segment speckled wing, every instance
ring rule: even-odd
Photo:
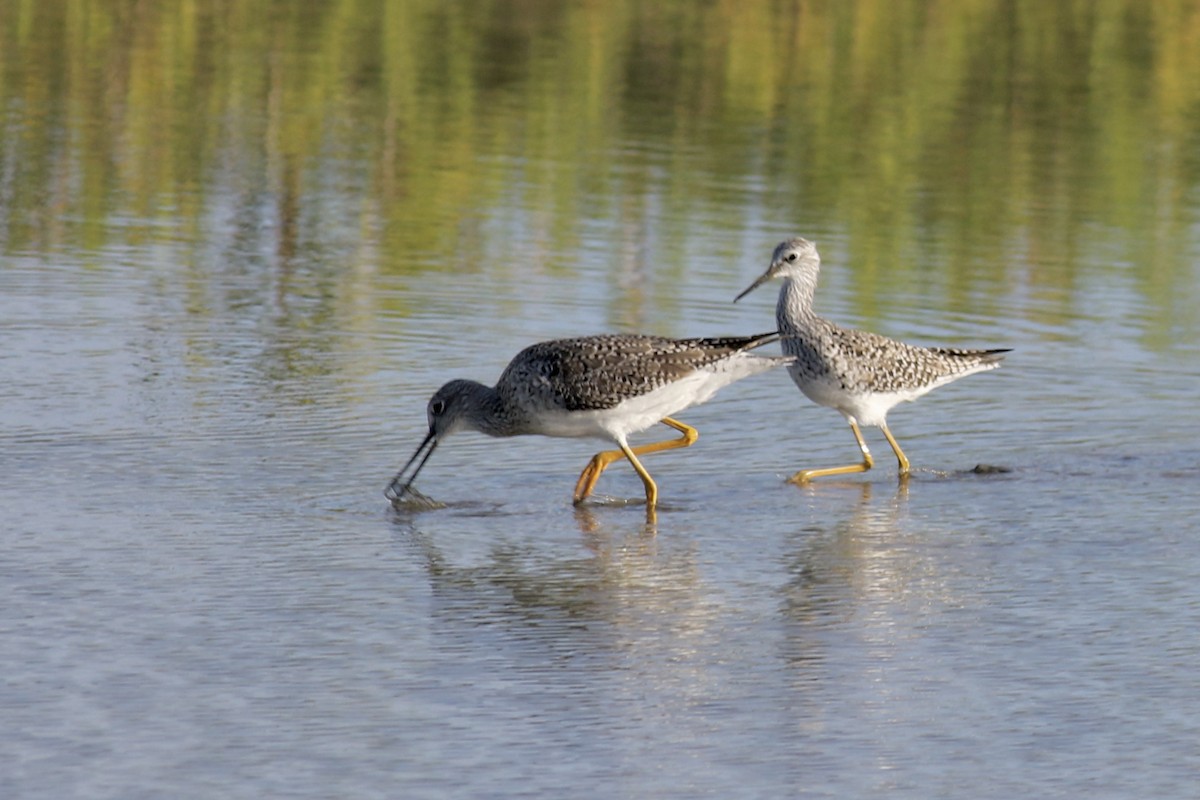
[[[891,369],[884,370],[876,384],[885,386],[874,390],[901,392],[915,388],[933,387],[947,383],[963,376],[998,366],[1001,357],[997,355],[986,356],[980,351],[972,351],[944,348],[926,348],[888,340],[892,343],[889,365]]]
[[[612,408],[623,400],[644,394],[738,353],[773,341],[778,337],[772,333],[755,336],[702,339],[674,339],[643,335],[605,335],[548,341],[532,345],[517,355],[502,374],[496,389],[503,394],[526,399],[531,406],[569,411],[582,411]]]
[[[902,392],[939,385],[962,376],[998,366],[1008,349],[986,350],[968,350],[949,348],[928,348],[905,343],[871,332],[828,324],[818,332],[818,342],[800,341],[791,348],[799,357],[793,369],[810,379],[835,377],[844,390],[855,392]]]

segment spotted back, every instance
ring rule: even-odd
[[[696,370],[713,366],[746,350],[774,341],[777,335],[770,333],[748,337],[679,339],[633,334],[603,335],[546,341],[529,346],[515,357],[501,376],[496,387],[497,392],[523,407],[577,411],[608,409],[631,397],[639,396],[689,375]]]
[[[934,387],[964,376],[998,366],[1007,350],[967,350],[951,348],[928,348],[909,344],[867,331],[842,327],[821,318],[814,318],[804,331],[784,336],[784,350],[798,357],[790,369],[799,380],[818,381],[834,385],[840,390],[857,394],[906,392]]]

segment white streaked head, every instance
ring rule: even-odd
[[[803,279],[814,284],[820,267],[820,258],[815,245],[808,240],[798,237],[794,237],[781,242],[775,249],[768,269],[745,290],[735,298],[736,302],[762,284],[777,277]]]

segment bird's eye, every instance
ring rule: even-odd
[[[435,416],[439,416],[445,412],[446,406],[445,402],[439,399],[431,401],[430,406],[430,412]]]
[[[786,258],[787,262],[795,262],[797,258],[797,254],[793,252],[788,254]]]

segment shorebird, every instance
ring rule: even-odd
[[[512,359],[494,387],[463,379],[449,381],[434,394],[427,405],[428,433],[414,454],[390,483],[384,494],[395,503],[408,494],[417,475],[442,439],[460,430],[474,430],[495,437],[533,434],[557,437],[590,437],[613,441],[620,450],[602,451],[591,459],[576,483],[574,501],[577,506],[591,494],[602,472],[613,462],[627,457],[644,484],[647,507],[653,509],[657,503],[658,487],[636,456],[689,446],[699,437],[696,429],[672,418],[677,412],[710,399],[718,390],[735,381],[793,361],[792,356],[758,356],[749,351],[780,338],[773,332],[747,337],[674,339],[636,334],[601,335],[548,341],[529,346]],[[683,434],[678,438],[631,447],[626,437],[660,422]]]
[[[802,485],[816,477],[862,472],[872,469],[873,460],[859,426],[879,426],[897,457],[901,480],[909,475],[910,463],[886,424],[887,413],[900,402],[915,400],[935,388],[973,373],[997,368],[1008,349],[971,350],[914,346],[867,331],[842,327],[818,315],[812,306],[820,268],[820,257],[814,244],[802,238],[791,238],[776,246],[768,269],[735,299],[734,303],[771,278],[784,279],[775,311],[783,352],[796,358],[787,370],[801,391],[815,403],[838,410],[847,419],[863,457],[860,463],[836,467],[800,470],[787,480]]]

